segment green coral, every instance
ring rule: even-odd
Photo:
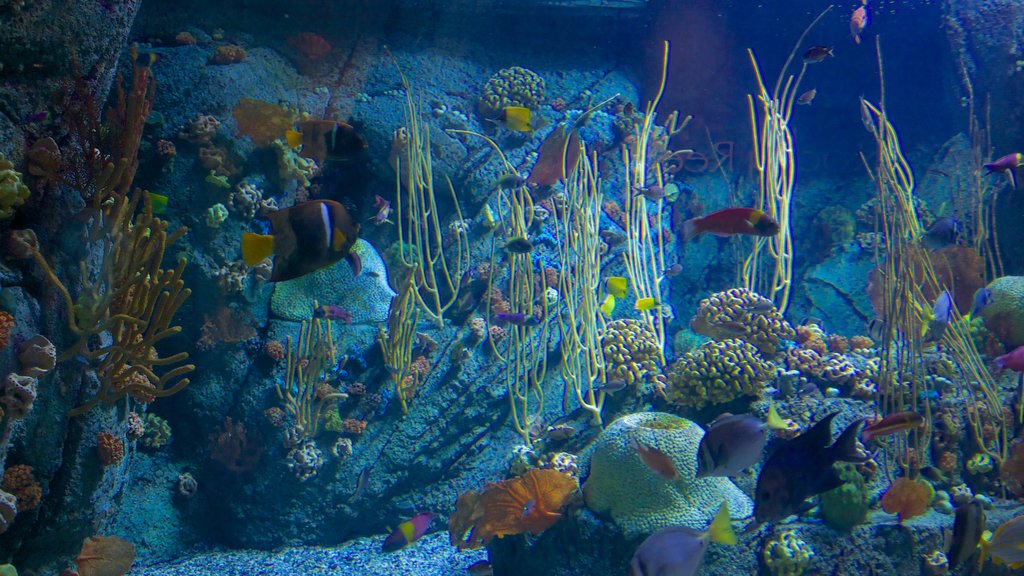
[[[775,365],[760,358],[755,347],[739,339],[732,339],[719,342],[707,342],[671,365],[667,374],[668,384],[666,395],[668,400],[678,405],[700,409],[709,404],[724,404],[742,396],[758,396],[766,383],[771,380],[775,372]]]
[[[716,293],[701,301],[697,312],[690,322],[690,327],[694,332],[716,340],[738,338],[755,346],[761,353],[771,356],[776,354],[782,341],[795,339],[796,332],[770,300],[744,288],[734,288]]]
[[[991,303],[980,312],[980,316],[984,319],[986,328],[996,336],[1009,351],[1024,344],[1024,276],[1003,276],[992,281],[988,287],[992,295]]]
[[[271,310],[274,315],[287,320],[300,321],[308,318],[313,314],[315,300],[322,304],[339,306],[351,313],[353,324],[372,324],[386,321],[391,301],[395,294],[388,284],[387,270],[381,257],[369,242],[359,239],[351,250],[361,259],[362,271],[358,277],[353,277],[351,266],[343,261],[295,279],[276,283],[271,302]]]
[[[796,536],[795,531],[790,530],[781,533],[775,538],[766,543],[762,556],[770,574],[774,576],[800,576],[808,568],[814,555],[814,551],[809,544]]]
[[[30,194],[28,187],[22,181],[22,174],[14,169],[14,165],[0,154],[0,219],[6,219],[12,217],[15,209],[26,201]]]
[[[489,79],[484,88],[480,99],[479,108],[481,115],[487,118],[496,118],[500,116],[503,109],[509,106],[519,106],[532,109],[536,109],[543,100],[545,92],[544,80],[533,71],[517,66],[501,70]]]
[[[142,438],[142,442],[146,447],[157,449],[167,444],[170,440],[172,433],[169,423],[164,419],[149,412],[145,419],[145,431]]]
[[[324,416],[324,429],[330,432],[337,433],[341,433],[344,428],[344,421],[341,417],[337,408],[331,408]]]
[[[723,501],[727,502],[733,519],[752,515],[752,501],[727,478],[715,477],[696,479],[696,453],[704,431],[693,422],[670,414],[643,412],[622,417],[611,424],[597,439],[590,457],[590,474],[583,488],[587,504],[592,510],[609,515],[630,539],[668,526],[683,525],[695,529],[705,528]],[[677,480],[669,481],[653,473],[643,462],[631,442],[634,438],[645,446],[660,451],[671,459],[678,474]]]
[[[605,332],[601,339],[601,345],[607,367],[607,377],[609,381],[623,380],[631,387],[639,387],[643,393],[651,388],[662,390],[665,386],[665,378],[661,371],[662,357],[661,348],[655,335],[640,321],[633,319],[624,319],[611,322],[607,325]]]
[[[856,526],[865,522],[868,514],[870,497],[866,483],[863,477],[852,464],[842,463],[836,467],[836,471],[844,482],[842,486],[827,492],[821,495],[819,511],[821,517],[827,525],[838,531],[849,532]]]

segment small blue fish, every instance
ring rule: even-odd
[[[927,230],[921,238],[921,243],[930,250],[939,250],[948,246],[961,244],[961,237],[963,230],[961,222],[957,218],[950,216],[937,219]]]
[[[936,300],[932,312],[932,317],[927,324],[924,334],[924,339],[925,343],[934,342],[940,340],[952,319],[953,302],[949,292],[944,290]]]
[[[974,317],[992,303],[993,296],[991,290],[987,288],[981,288],[975,292],[973,299],[972,307],[968,315],[969,319]]]

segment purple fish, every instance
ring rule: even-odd
[[[1017,188],[1016,179],[1016,169],[1024,165],[1024,154],[1020,153],[1012,153],[1003,156],[991,163],[985,164],[984,168],[988,171],[987,174],[998,172],[1005,172],[1009,176],[1012,187],[1015,189]]]
[[[384,552],[395,552],[416,541],[425,534],[436,515],[432,513],[421,513],[402,523],[386,539],[383,544],[382,548]]]
[[[334,305],[319,305],[314,311],[314,317],[343,322],[347,324],[351,324],[353,319],[351,312]]]
[[[391,202],[378,195],[375,195],[374,207],[377,211],[372,219],[375,224],[391,223],[392,222],[388,219],[392,211]]]

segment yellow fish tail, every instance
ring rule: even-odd
[[[287,143],[291,148],[295,149],[299,148],[302,144],[302,140],[303,136],[302,133],[297,131],[293,129],[286,130],[285,136]]]
[[[242,237],[241,246],[243,258],[245,262],[248,266],[254,266],[272,255],[274,250],[274,239],[273,235],[262,235],[249,232],[245,232]]]
[[[782,430],[787,428],[785,421],[780,417],[773,402],[769,406],[769,410],[766,423],[769,428],[775,430]]]
[[[732,528],[730,520],[730,516],[727,502],[723,502],[707,532],[709,539],[720,544],[731,545],[737,544],[737,538]]]

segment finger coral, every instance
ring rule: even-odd
[[[761,352],[770,356],[777,352],[782,340],[794,340],[797,333],[781,314],[770,300],[743,288],[733,288],[723,292],[716,293],[701,301],[697,312],[690,322],[691,329],[698,333],[717,340],[737,338],[753,345]]]
[[[666,396],[674,404],[700,409],[707,405],[727,403],[741,396],[757,396],[775,373],[775,366],[761,358],[753,345],[738,339],[732,339],[719,342],[707,342],[674,363],[668,370]]]
[[[482,491],[464,493],[458,497],[455,512],[449,519],[449,531],[451,544],[461,549],[474,549],[486,545],[492,538],[525,533],[539,534],[559,520],[562,511],[578,488],[577,480],[571,476],[553,469],[530,469],[522,476],[508,480],[487,484]]]
[[[662,352],[656,337],[644,323],[634,319],[625,319],[609,322],[601,339],[601,345],[607,367],[607,377],[609,381],[621,380],[640,391],[642,387],[654,387],[659,390],[665,388],[665,378],[661,371]]]

